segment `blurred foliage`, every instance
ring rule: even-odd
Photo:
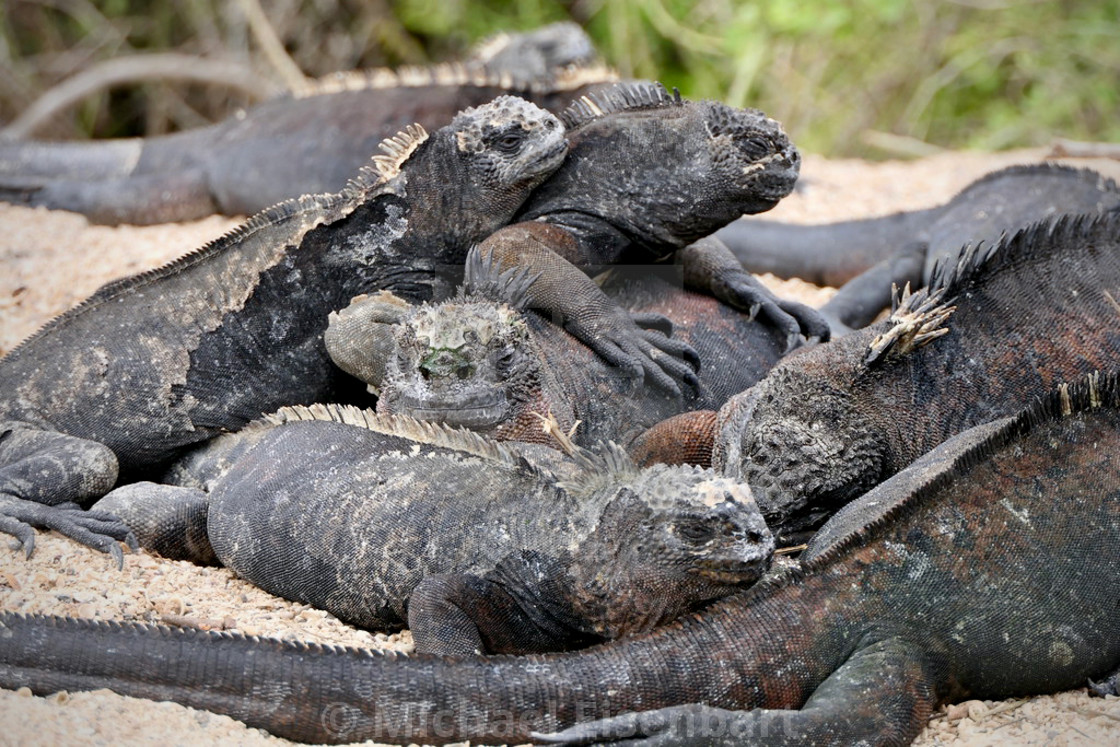
[[[925,152],[930,147],[995,149],[1046,144],[1054,137],[1120,141],[1120,0],[769,0],[753,2],[726,0],[516,0],[467,3],[461,0],[265,0],[261,3],[271,26],[299,68],[310,77],[341,69],[428,62],[460,56],[473,42],[498,31],[530,28],[552,21],[572,19],[589,31],[605,59],[624,75],[658,79],[690,96],[718,98],[733,104],[757,106],[783,122],[801,148],[829,155],[874,157]],[[240,64],[271,80],[281,80],[246,23],[244,0],[6,0],[0,12],[0,121],[9,121],[42,93],[97,60],[167,50]],[[116,136],[164,132],[223,117],[249,100],[222,87],[175,81],[147,81],[92,95],[39,133],[49,137]]]

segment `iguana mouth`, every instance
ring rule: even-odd
[[[568,150],[568,143],[564,138],[560,138],[553,146],[530,161],[526,164],[529,168],[535,171],[537,166],[561,160]]]
[[[758,581],[770,568],[772,559],[771,555],[767,554],[752,560],[730,559],[709,561],[703,565],[696,568],[697,575],[715,582],[731,586],[746,586],[751,585]]]
[[[405,395],[393,410],[421,420],[444,423],[451,426],[475,429],[490,427],[498,424],[508,418],[509,406],[504,390],[492,390],[485,392],[474,392],[452,398],[421,398]]]

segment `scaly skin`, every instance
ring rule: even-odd
[[[587,36],[575,24],[554,24],[529,33],[505,35],[484,43],[466,63],[396,71],[382,70],[335,74],[309,84],[305,90],[268,100],[213,125],[167,136],[91,142],[50,143],[27,141],[0,143],[0,199],[85,213],[93,222],[147,224],[195,219],[215,213],[247,216],[299,195],[340,191],[383,141],[414,122],[431,131],[448,124],[459,110],[482,105],[503,94],[517,95],[551,111],[559,111],[585,93],[615,81],[615,73],[592,63],[595,53]]]
[[[892,282],[900,288],[909,282],[914,291],[931,280],[936,264],[954,263],[961,247],[968,243],[993,242],[1037,221],[1052,219],[1061,215],[1100,214],[1120,210],[1120,187],[1094,171],[1050,164],[1010,167],[987,175],[969,185],[946,204],[933,208],[876,218],[813,226],[798,226],[759,221],[740,221],[719,232],[718,237],[730,246],[743,265],[752,272],[773,272],[782,277],[799,277],[830,286],[849,283],[820,310],[834,322],[834,331],[867,326],[889,303]]]
[[[407,414],[417,418],[475,430],[499,439],[556,444],[556,433],[542,428],[542,420],[551,415],[562,434],[575,428],[575,442],[588,447],[607,439],[628,448],[643,431],[664,419],[694,409],[717,409],[731,396],[757,382],[782,355],[785,337],[774,328],[753,323],[747,316],[711,298],[681,288],[680,276],[666,267],[668,277],[653,276],[647,269],[617,268],[603,286],[607,296],[639,319],[673,314],[673,336],[692,346],[707,364],[700,371],[698,388],[681,396],[643,387],[533,310],[520,311],[531,275],[508,271],[502,273],[473,252],[468,258],[465,294],[440,304],[413,307],[383,295],[361,298],[332,317],[325,341],[335,363],[365,381],[378,395],[378,412]]]
[[[469,247],[508,221],[532,189],[561,164],[567,148],[558,119],[518,97],[505,97],[457,116],[452,124],[429,136],[420,129],[387,143],[389,152],[339,194],[305,197],[273,207],[207,246],[157,270],[106,285],[85,302],[52,321],[0,361],[0,530],[15,535],[30,553],[34,526],[52,528],[119,557],[124,530],[100,515],[83,515],[72,502],[84,505],[115,484],[153,476],[186,451],[286,404],[309,403],[343,396],[344,378],[331,364],[322,341],[328,315],[360,293],[386,289],[417,303],[448,294],[453,287],[441,272],[462,263]]]
[[[750,586],[768,569],[774,543],[746,486],[697,468],[657,466],[638,471],[621,452],[609,448],[602,456],[578,451],[572,460],[551,449],[524,444],[503,445],[468,432],[356,408],[317,405],[310,408],[287,408],[234,434],[228,434],[175,466],[159,485],[138,482],[112,492],[96,505],[130,523],[143,545],[181,559],[209,560],[208,550],[225,566],[269,592],[324,609],[350,624],[383,631],[410,625],[418,650],[445,653],[558,651],[651,629],[705,603]],[[191,535],[208,537],[210,547],[190,546]]]
[[[967,697],[999,698],[1066,689],[1108,674],[1120,664],[1120,577],[1111,571],[1120,559],[1120,405],[1115,374],[1056,393],[1023,415],[986,424],[959,435],[866,496],[815,542],[800,570],[656,631],[573,654],[485,658],[404,657],[191,631],[5,614],[0,617],[0,685],[42,693],[107,687],[122,694],[177,702],[226,714],[275,734],[304,741],[346,741],[520,743],[532,738],[584,743],[629,738],[651,745],[828,744],[905,744],[914,738],[938,703]],[[538,733],[577,726],[559,735],[541,737]]]
[[[480,246],[484,257],[493,258],[502,268],[525,267],[536,277],[526,293],[528,306],[550,317],[609,361],[619,364],[627,340],[615,330],[632,329],[632,323],[582,272],[597,273],[606,266],[681,263],[685,288],[712,296],[762,319],[783,332],[790,348],[803,336],[828,338],[828,325],[813,309],[775,299],[719,242],[704,238],[741,214],[767,211],[792,190],[800,165],[800,155],[777,123],[756,110],[735,109],[719,103],[683,101],[657,84],[622,84],[582,99],[562,113],[572,150],[564,165],[522,208],[517,223],[496,233]],[[647,364],[645,374],[665,389],[675,389],[664,373]]]
[[[973,247],[962,255],[961,266],[946,271],[886,321],[783,360],[757,385],[733,398],[721,409],[713,465],[725,474],[748,481],[771,527],[785,535],[813,528],[839,508],[958,432],[1014,411],[1029,394],[1110,366],[1120,359],[1120,330],[1115,295],[1120,285],[1120,213],[1096,217],[1065,218],[1032,226],[992,247]],[[934,308],[916,312],[935,303],[952,311],[945,322]],[[922,337],[941,329],[942,337]]]

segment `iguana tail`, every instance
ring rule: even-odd
[[[820,285],[839,286],[890,256],[897,250],[913,241],[937,216],[942,206],[876,218],[819,225],[796,225],[776,221],[748,218],[735,221],[714,234],[729,247],[747,271],[755,273],[771,273],[782,278],[797,277]]]
[[[0,190],[28,189],[42,186],[54,180],[92,181],[124,177],[130,174],[139,160],[143,144],[139,138],[84,142],[0,141]]]

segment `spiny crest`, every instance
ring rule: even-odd
[[[581,468],[581,473],[574,479],[560,483],[560,487],[573,495],[580,497],[589,497],[598,493],[603,489],[612,487],[624,481],[632,479],[638,475],[639,471],[625,450],[613,441],[604,441],[589,449],[573,445],[570,454]]]
[[[942,292],[911,294],[908,282],[899,298],[897,287],[892,289],[894,311],[889,320],[893,324],[890,328],[873,339],[863,360],[864,366],[870,366],[878,362],[902,357],[949,332],[949,328],[943,325],[957,307],[940,303]]]
[[[372,156],[370,162],[361,167],[357,175],[349,181],[344,190],[347,194],[360,193],[384,184],[399,175],[404,164],[417,149],[428,140],[429,136],[426,130],[418,124],[411,124],[394,136],[385,139],[378,146],[385,154]]]
[[[838,512],[810,543],[810,550],[802,559],[802,567],[808,571],[823,567],[848,548],[863,546],[874,533],[921,503],[923,497],[935,494],[954,480],[994,457],[997,451],[1021,439],[1045,424],[1102,407],[1120,409],[1120,373],[1115,371],[1102,375],[1095,372],[1072,383],[1063,383],[1016,415],[978,426],[986,431],[975,443],[964,442],[956,452],[943,456],[936,472],[923,480],[911,480],[901,494],[893,495],[880,487]],[[821,539],[830,535],[829,525],[844,518],[845,513],[860,518],[859,527],[830,538],[819,547],[812,546]],[[883,485],[888,488],[905,478],[907,473],[920,473],[913,465]],[[878,492],[884,493],[884,502],[872,509],[860,504],[876,497]]]
[[[529,267],[515,267],[503,270],[492,253],[484,256],[479,247],[475,245],[469,252],[466,260],[464,280],[460,290],[461,300],[478,299],[502,302],[519,311],[528,308],[530,301],[529,290],[539,277],[541,273],[533,273]]]
[[[298,99],[349,92],[406,88],[466,86],[538,93],[571,90],[589,84],[617,80],[617,73],[602,65],[585,66],[577,65],[559,70],[554,74],[540,79],[520,80],[507,71],[493,71],[483,64],[443,63],[426,67],[408,66],[396,69],[380,68],[356,71],[336,72],[308,82],[288,95]]]
[[[521,472],[526,470],[547,480],[552,480],[550,473],[529,461],[515,447],[499,442],[463,428],[452,428],[444,424],[422,421],[403,414],[385,414],[349,405],[315,403],[309,406],[290,406],[282,408],[250,424],[247,428],[269,428],[302,421],[323,421],[340,423],[441,448],[467,453]]]
[[[152,283],[205,261],[211,256],[229,250],[263,230],[299,215],[311,218],[305,226],[307,230],[334,218],[335,211],[347,209],[348,196],[340,193],[306,195],[283,201],[257,213],[226,233],[187,253],[156,268],[108,282],[80,303],[51,319],[3,356],[11,359],[33,340],[47,336],[70,319],[95,309],[123,292]]]
[[[999,272],[1004,268],[1022,261],[1023,257],[1038,257],[1057,252],[1068,252],[1078,247],[1100,242],[1115,243],[1120,231],[1120,211],[1113,210],[1100,214],[1065,215],[1033,223],[1010,235],[1004,235],[994,245],[983,242],[965,245],[957,256],[956,262],[937,262],[931,272],[929,287],[931,292],[941,290],[946,298],[956,297],[965,289]]]
[[[84,630],[139,635],[150,635],[166,639],[244,642],[259,651],[267,647],[280,651],[289,651],[316,656],[334,656],[395,659],[409,657],[405,652],[361,648],[350,646],[293,640],[270,636],[247,635],[236,631],[220,631],[133,621],[104,620],[8,612],[0,612],[0,629],[13,627],[13,623],[42,630],[49,629],[62,630]]]
[[[559,116],[566,129],[571,130],[615,112],[683,106],[683,101],[678,90],[674,88],[671,95],[660,82],[643,82],[619,83],[604,91],[589,93],[569,105]]]

